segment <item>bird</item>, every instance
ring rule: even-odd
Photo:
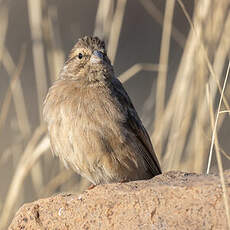
[[[79,39],[72,49],[60,73],[58,78],[49,89],[43,104],[43,115],[44,119],[47,124],[52,152],[56,155],[63,161],[65,166],[72,168],[75,172],[88,179],[93,185],[134,181],[150,179],[157,175],[162,173],[160,165],[152,145],[150,138],[139,117],[126,91],[119,80],[115,75],[114,70],[106,51],[105,42],[94,36],[85,36]]]

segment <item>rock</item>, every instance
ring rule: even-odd
[[[222,188],[219,177],[215,175],[200,175],[191,173],[175,172],[169,172],[158,176],[150,180],[125,183],[110,184],[97,186],[91,190],[87,190],[82,195],[70,194],[61,194],[27,204],[23,205],[16,214],[9,228],[10,230],[33,229],[54,229],[58,230],[73,229],[174,229],[227,229],[227,221],[225,208],[223,200],[223,195]],[[225,174],[227,193],[230,194],[230,171],[226,171]]]

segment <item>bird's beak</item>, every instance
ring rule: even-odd
[[[90,61],[92,64],[98,64],[103,62],[103,58],[104,58],[103,54],[99,51],[98,50],[94,50],[91,56]]]

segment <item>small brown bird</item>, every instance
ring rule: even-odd
[[[95,185],[103,183],[121,182],[145,179],[151,178],[161,173],[161,169],[151,143],[149,136],[144,127],[127,93],[120,82],[114,75],[114,71],[106,52],[104,42],[95,37],[86,37],[78,40],[78,41],[70,53],[69,57],[60,73],[59,79],[50,88],[48,93],[44,102],[43,113],[45,121],[47,122],[52,150],[66,165],[72,167],[73,170],[85,177]]]

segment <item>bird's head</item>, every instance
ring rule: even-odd
[[[109,59],[107,55],[105,47],[105,43],[97,37],[88,37],[86,36],[78,40],[70,53],[69,57],[65,64],[60,77],[67,79],[84,79],[88,81],[99,81],[107,78],[113,74],[113,68]]]

